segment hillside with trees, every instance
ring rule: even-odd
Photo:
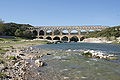
[[[116,27],[111,27],[106,29],[102,31],[99,31],[93,32],[87,35],[84,36],[87,38],[91,38],[104,37],[110,38],[111,37],[116,37],[114,38],[120,37],[120,26],[114,26]]]
[[[10,23],[4,23],[4,21],[2,20],[0,20],[0,36],[13,36],[18,37],[31,39],[32,37],[32,33],[30,31],[26,31],[27,26],[28,27],[33,27],[33,26],[28,24],[24,24]]]

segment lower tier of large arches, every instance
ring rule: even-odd
[[[85,38],[84,37],[72,36],[71,37],[65,36],[60,37],[62,36],[51,36],[43,37],[45,36],[41,37],[43,36],[39,37],[39,39],[54,40],[57,40],[67,42],[74,42],[83,41]]]

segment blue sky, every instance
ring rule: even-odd
[[[12,22],[24,24],[30,24],[34,26],[73,26],[90,25],[100,25],[111,26],[115,26],[120,25],[120,0],[0,0],[0,18],[4,20],[6,22]]]

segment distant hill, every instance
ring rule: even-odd
[[[100,31],[93,32],[89,34],[84,36],[84,37],[89,38],[96,37],[94,38],[101,37],[109,37],[107,38],[112,37],[116,37],[114,38],[120,37],[120,26],[113,26],[115,27],[111,27],[104,30]]]

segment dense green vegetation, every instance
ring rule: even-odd
[[[0,78],[8,77],[7,76],[5,73],[1,72],[0,73]]]
[[[26,31],[26,28],[29,27],[34,27],[28,24],[24,24],[10,23],[4,23],[4,21],[0,20],[0,35],[3,36],[13,36],[25,38],[30,38],[28,39],[32,38],[32,33],[30,31]]]
[[[105,37],[109,38],[112,37],[116,37],[114,38],[120,37],[120,26],[114,26],[116,27],[111,27],[106,29],[102,31],[99,31],[93,32],[85,36],[86,38],[95,37]]]

